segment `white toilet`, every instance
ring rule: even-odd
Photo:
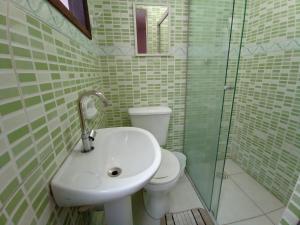
[[[176,156],[171,152],[162,148],[162,159],[161,164],[158,170],[154,176],[150,181],[144,188],[144,201],[145,207],[149,215],[157,219],[161,218],[164,214],[168,212],[170,207],[169,204],[169,192],[173,186],[174,187],[178,180],[180,176],[180,165],[178,160]],[[162,106],[158,107],[146,107],[132,108],[128,109],[131,120],[132,126],[142,128],[147,130],[151,132],[156,138],[161,147],[166,144],[169,123],[171,112],[172,112],[170,108]]]

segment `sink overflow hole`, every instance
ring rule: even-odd
[[[120,168],[116,167],[112,168],[108,170],[108,175],[111,177],[116,177],[120,175],[122,171]]]

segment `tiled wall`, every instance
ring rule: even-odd
[[[138,106],[167,105],[173,109],[170,123],[168,140],[166,149],[182,151],[183,145],[184,116],[186,69],[186,58],[188,1],[184,0],[158,1],[159,0],[145,1],[135,1],[139,3],[169,4],[171,13],[171,52],[170,56],[158,57],[135,57],[134,51],[133,0],[114,1],[95,0],[92,7],[96,12],[95,23],[97,26],[92,32],[97,43],[103,51],[103,55],[100,59],[101,63],[101,67],[104,71],[104,78],[103,83],[104,91],[109,99],[113,102],[113,107],[107,111],[107,120],[108,126],[126,126],[131,125],[127,111],[129,107]]]
[[[118,0],[114,1],[96,0],[90,1],[90,11],[92,15],[94,41],[89,41],[44,1],[9,1],[0,0],[0,89],[1,95],[0,118],[0,224],[85,224],[88,220],[87,215],[78,214],[75,210],[57,208],[50,197],[48,185],[50,179],[79,138],[80,131],[77,113],[76,100],[79,92],[85,89],[100,88],[113,103],[113,107],[106,111],[108,126],[125,126],[130,124],[127,109],[132,106],[169,105],[173,110],[167,147],[172,150],[182,150],[183,138],[186,67],[188,0],[170,0],[171,20],[171,54],[167,57],[134,57],[134,36],[132,6],[133,0]],[[287,202],[297,178],[300,169],[299,156],[299,63],[300,59],[299,46],[300,30],[299,21],[296,17],[299,12],[299,1],[270,0],[264,1],[250,1],[239,83],[232,136],[231,153],[241,165],[283,201]],[[207,55],[199,61],[201,65],[212,66],[210,59]],[[100,115],[93,125],[97,127],[103,126],[104,120]],[[41,21],[46,15],[47,24]],[[137,0],[140,3],[150,1]],[[278,25],[269,26],[271,22]],[[152,0],[154,4],[160,0]],[[200,70],[204,73],[208,70]]]
[[[280,222],[280,225],[298,225],[298,224],[300,220],[300,176],[297,183],[295,186],[294,192],[293,193],[291,197],[287,207],[284,213]]]
[[[288,202],[300,172],[300,72],[300,22],[299,18],[300,10],[300,2],[296,0],[269,0],[265,1],[256,0],[248,2],[245,31],[239,71],[232,130],[231,136],[230,153],[239,164],[260,183],[268,189],[284,203]]]
[[[105,120],[99,115],[92,125],[101,128],[107,120],[107,126],[122,126],[130,124],[127,109],[132,106],[169,105],[173,110],[167,147],[172,150],[182,150],[186,65],[187,21],[187,1],[171,0],[169,7],[177,15],[172,20],[173,28],[171,34],[171,54],[167,57],[137,57],[133,56],[134,48],[132,1],[113,1],[112,5],[107,1],[89,1],[92,18],[94,41],[88,40],[46,2],[33,0],[9,1],[0,0],[0,80],[1,103],[0,110],[1,115],[0,124],[0,207],[1,211],[0,224],[85,224],[89,222],[88,214],[78,214],[76,209],[61,209],[55,205],[49,194],[49,181],[79,138],[80,132],[76,102],[79,92],[89,89],[101,89],[114,105],[104,113],[108,116]]]
[[[17,5],[11,1],[0,0],[0,115],[0,224],[28,225],[41,224],[87,224],[89,220],[87,214],[79,214],[76,209],[69,209],[57,208],[49,194],[49,181],[80,137],[80,132],[76,101],[79,93],[84,90],[101,88],[103,82],[101,77],[102,71],[100,64],[96,55],[78,43],[74,34],[74,40],[67,37],[59,27],[52,27],[33,16],[34,10],[30,12],[30,6],[38,12],[37,6],[43,9],[45,20],[50,21],[52,17],[56,15],[58,21],[64,21],[63,17],[55,12],[46,1],[19,1]],[[78,31],[77,36],[84,41],[84,46],[94,45],[84,37]],[[103,120],[101,116],[93,123],[97,128],[102,126]],[[73,30],[72,25],[65,25],[72,27],[66,31]],[[26,2],[32,4],[23,7]],[[47,13],[48,8],[51,13]]]

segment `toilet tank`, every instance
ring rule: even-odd
[[[167,140],[169,122],[171,113],[172,111],[169,107],[163,106],[157,106],[153,107],[139,107],[129,108],[128,112],[129,112],[130,117],[132,125],[132,126],[142,128],[149,131],[154,135],[158,142],[161,146],[165,145]]]

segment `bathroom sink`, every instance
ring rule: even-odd
[[[51,182],[51,189],[56,202],[60,206],[64,207],[87,206],[95,206],[117,201],[136,192],[145,186],[155,173],[159,167],[161,160],[161,153],[159,144],[151,133],[143,129],[131,127],[120,127],[118,128],[108,128],[96,130],[97,134],[94,143],[94,150],[87,153],[82,153],[82,143],[80,141],[54,177]]]

